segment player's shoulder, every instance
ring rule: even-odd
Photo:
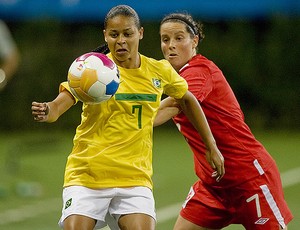
[[[208,67],[212,65],[215,65],[213,61],[202,55],[200,54],[195,55],[192,59],[191,59],[189,63],[191,66],[195,65],[200,66],[204,66],[202,67],[206,66]]]
[[[171,66],[171,65],[167,60],[163,59],[158,60],[150,57],[144,56],[146,55],[141,55],[141,59],[142,63],[148,65],[153,66],[157,68],[170,68]]]
[[[211,73],[211,72],[215,72],[216,69],[218,69],[217,65],[212,61],[204,56],[200,54],[197,54],[185,65],[181,68],[180,72],[182,73],[183,72],[202,72],[200,71]],[[201,71],[198,70],[201,69]]]

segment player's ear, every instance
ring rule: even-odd
[[[139,39],[141,40],[143,37],[144,29],[142,26],[139,30]]]
[[[199,36],[197,35],[195,35],[193,39],[193,48],[196,48],[198,46],[199,42]]]
[[[103,31],[105,42],[107,42],[106,35],[106,31],[104,29]]]

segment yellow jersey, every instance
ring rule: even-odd
[[[126,69],[118,66],[120,73],[120,85],[115,95],[107,101],[92,105],[83,103],[81,118],[81,124],[77,127],[75,136],[73,141],[74,145],[72,151],[67,160],[65,173],[64,186],[79,185],[96,189],[118,187],[145,186],[152,189],[152,145],[153,123],[160,104],[162,94],[166,94],[175,98],[181,98],[187,91],[188,86],[185,80],[177,74],[177,73],[166,60],[157,60],[141,55],[141,64],[139,68],[135,69]],[[67,82],[63,82],[60,87],[60,90],[70,90]]]

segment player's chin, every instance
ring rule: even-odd
[[[178,57],[179,56],[170,56],[172,55],[168,56],[168,61],[171,63],[178,63],[180,61]]]

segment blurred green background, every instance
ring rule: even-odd
[[[4,19],[9,27],[21,53],[21,62],[17,72],[4,90],[0,92],[0,229],[15,230],[39,229],[43,230],[58,229],[57,222],[60,216],[62,183],[65,163],[72,146],[72,140],[76,127],[80,121],[81,104],[76,105],[53,124],[34,123],[31,114],[31,101],[51,101],[57,95],[59,83],[66,80],[68,68],[76,57],[93,49],[104,42],[102,34],[102,14],[96,19],[81,15],[79,19],[74,18],[74,12],[70,11],[64,18],[58,17],[59,12],[51,11],[52,16],[43,17],[39,8],[24,7],[16,11],[2,7],[0,0],[0,18]],[[194,17],[204,22],[205,40],[200,44],[199,52],[215,62],[222,70],[237,96],[245,115],[246,120],[259,140],[265,145],[277,162],[282,175],[286,199],[295,217],[289,226],[289,230],[298,230],[300,226],[300,204],[299,200],[300,188],[300,140],[300,98],[299,94],[300,82],[300,17],[298,11],[293,11],[293,6],[298,6],[297,1],[279,1],[292,4],[278,13],[247,15],[247,9],[241,12],[230,8],[235,13],[234,17],[219,15],[221,7],[210,15],[205,15],[205,10],[199,8],[199,14],[193,13]],[[179,209],[190,187],[196,178],[193,171],[192,154],[185,142],[171,122],[154,130],[154,181],[158,220],[157,230],[172,229]],[[140,14],[145,31],[141,44],[140,52],[148,56],[161,59],[160,43],[158,31],[160,17],[152,17],[145,13],[145,18]],[[139,13],[154,6],[142,5],[143,1],[139,1],[140,5],[136,2]],[[33,8],[39,16],[33,18],[27,11]],[[235,230],[244,228],[240,226],[231,226],[225,229]],[[267,1],[254,1],[260,11],[259,4]],[[169,6],[157,7],[157,11],[165,9]],[[174,9],[179,1],[172,1]],[[42,3],[38,7],[47,8]],[[169,2],[160,0],[161,4]],[[37,2],[30,0],[28,4]],[[23,4],[26,1],[16,1]],[[125,1],[115,1],[119,4]]]

